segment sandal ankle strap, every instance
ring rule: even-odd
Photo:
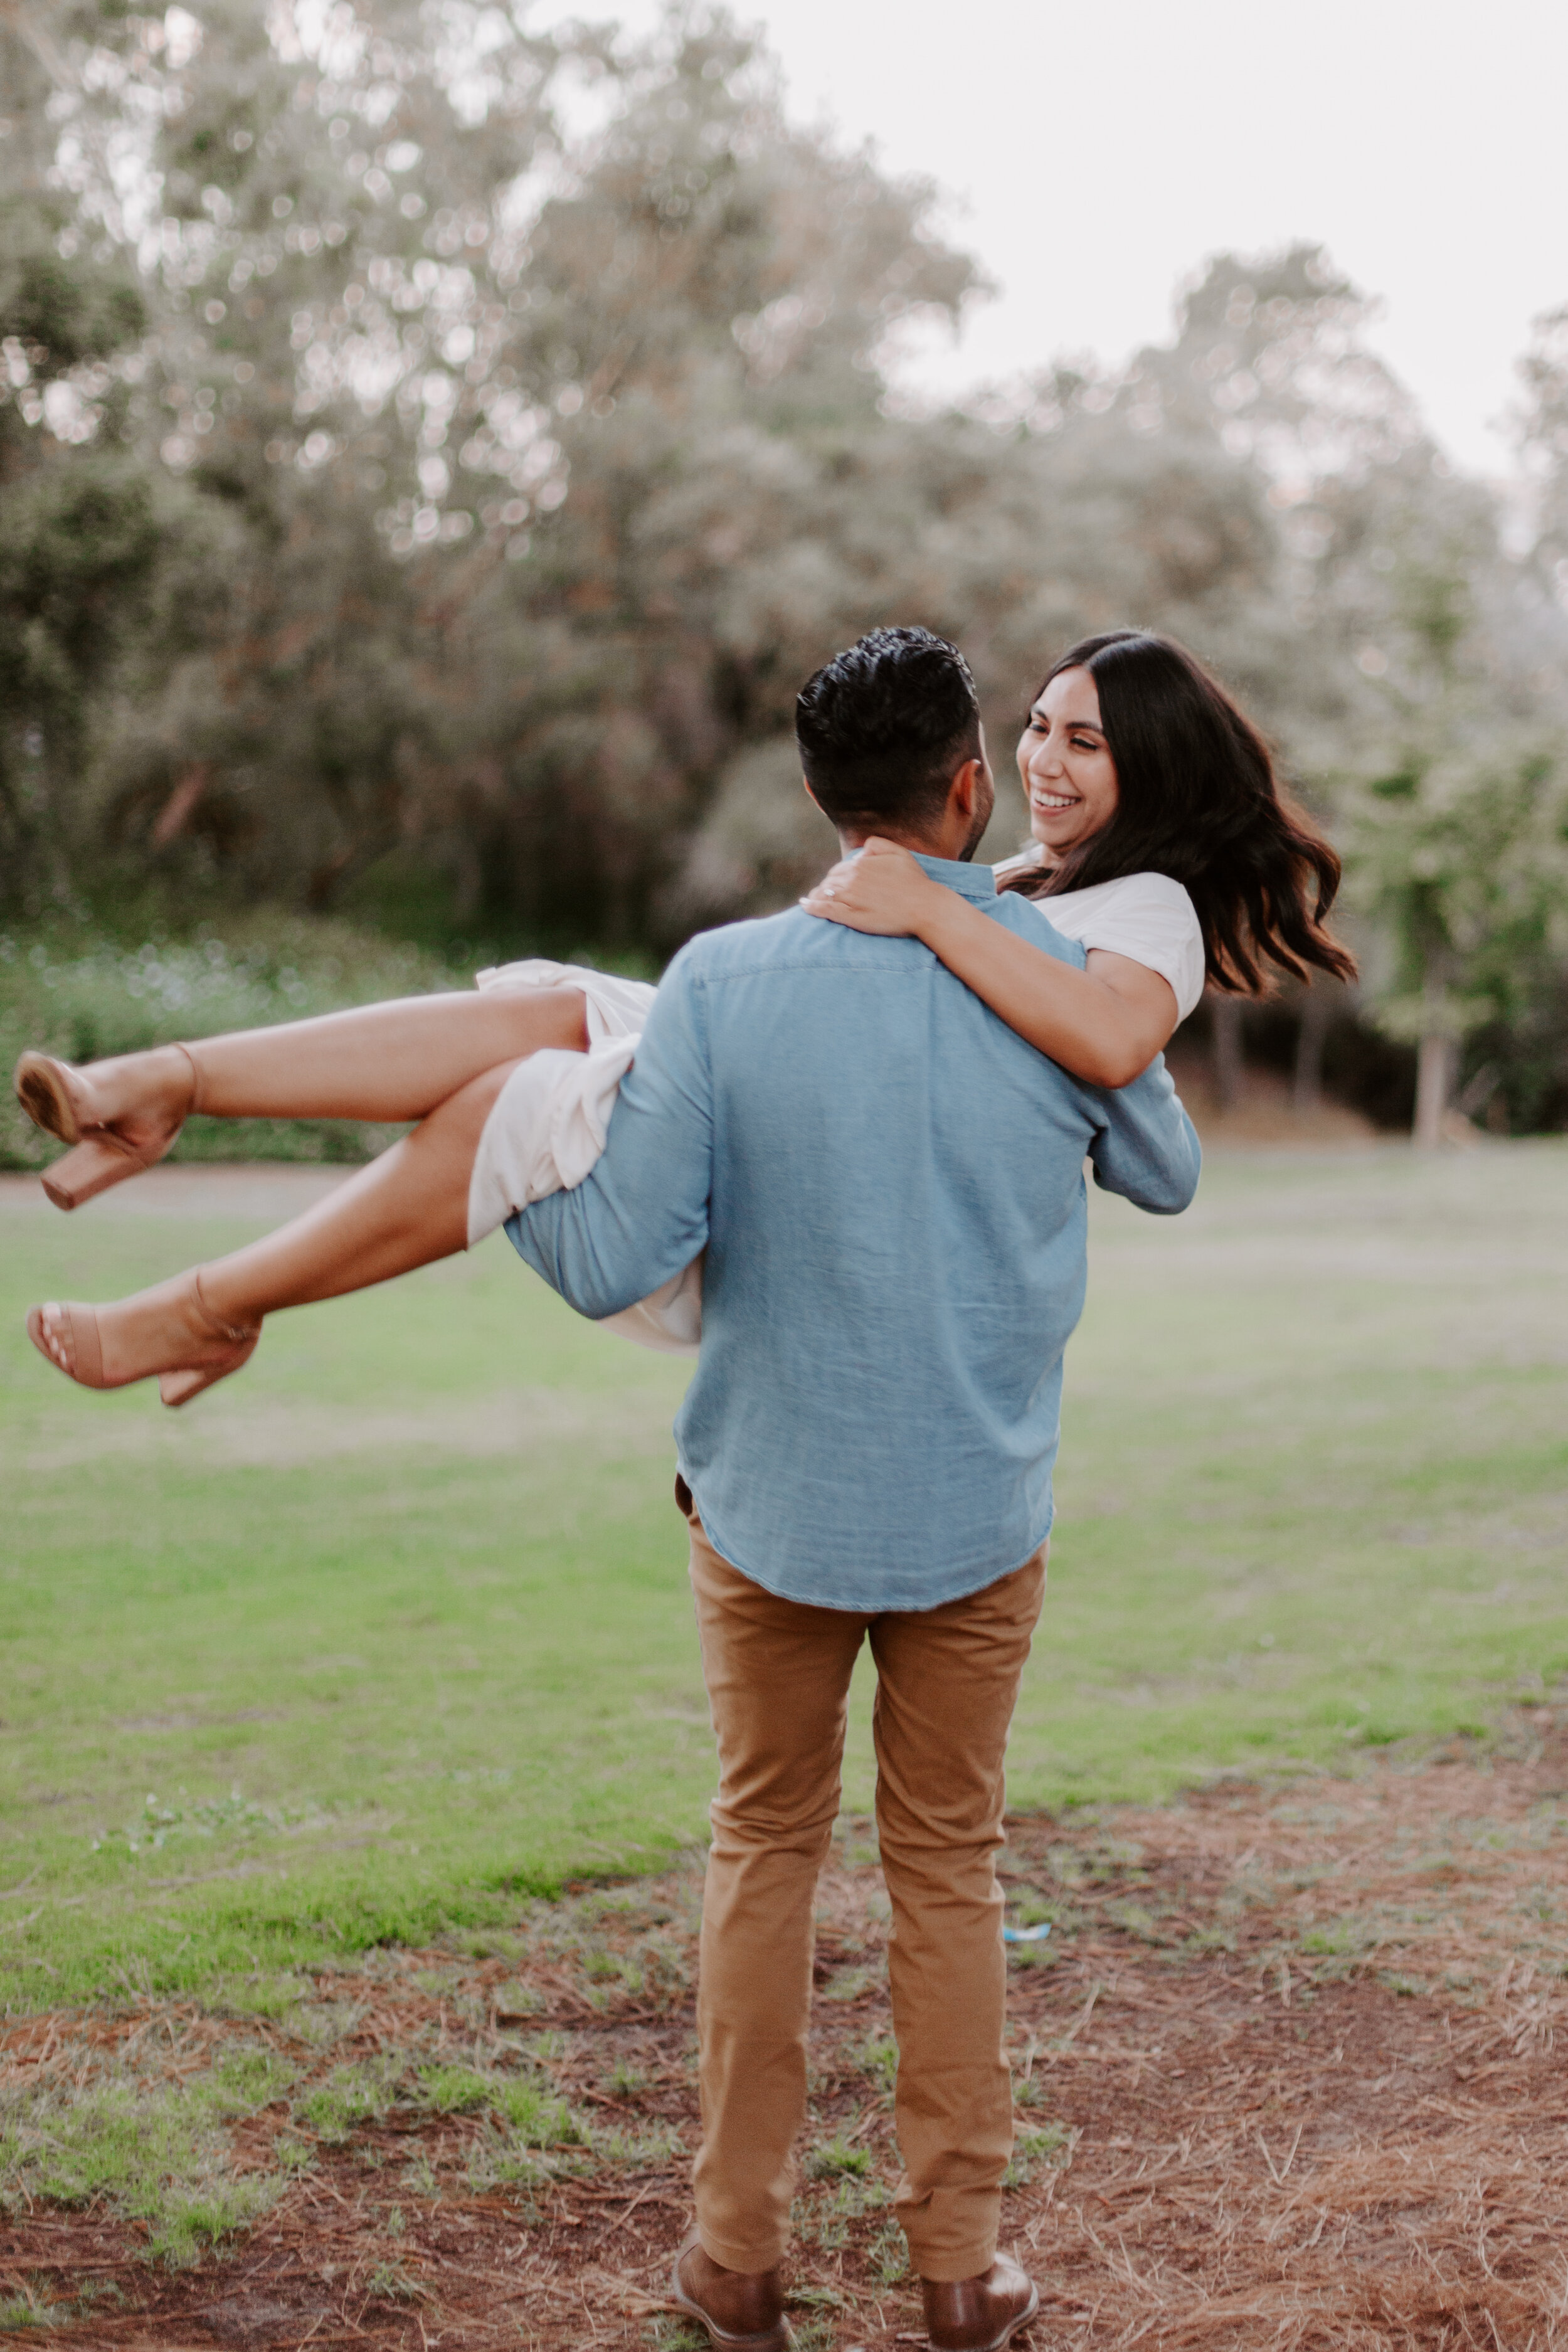
[[[197,1304],[202,1313],[216,1334],[232,1342],[237,1343],[253,1338],[259,1325],[235,1325],[221,1317],[210,1307],[202,1289],[200,1269],[193,1276],[193,1286]]]

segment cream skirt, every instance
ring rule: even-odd
[[[583,1182],[602,1152],[620,1083],[630,1065],[655,992],[652,985],[539,958],[494,968],[477,975],[480,990],[570,986],[584,991],[590,1044],[587,1053],[545,1048],[520,1063],[499,1095],[483,1130],[470,1181],[467,1236],[470,1248],[529,1202]],[[661,1351],[695,1355],[701,1330],[701,1262],[700,1258],[643,1301],[603,1320],[603,1328]]]

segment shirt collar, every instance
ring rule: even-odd
[[[993,868],[989,864],[944,859],[915,853],[917,862],[929,876],[971,901],[982,903],[994,899],[997,892]]]

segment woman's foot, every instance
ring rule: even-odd
[[[212,1313],[202,1297],[199,1273],[189,1273],[102,1307],[53,1301],[33,1308],[27,1317],[27,1333],[39,1351],[71,1380],[92,1389],[113,1389],[157,1375],[164,1404],[176,1407],[244,1364],[257,1346],[261,1323],[230,1324]]]
[[[16,1068],[16,1097],[37,1126],[74,1148],[42,1178],[46,1193],[58,1207],[69,1210],[164,1158],[197,1101],[199,1074],[189,1050],[178,1045],[107,1059],[79,1068],[38,1052],[24,1053]]]

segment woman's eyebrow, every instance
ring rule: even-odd
[[[1103,737],[1103,729],[1095,722],[1079,719],[1066,719],[1060,722],[1066,731],[1089,731]],[[1041,704],[1031,707],[1029,716],[1031,720],[1051,725],[1051,715]]]

